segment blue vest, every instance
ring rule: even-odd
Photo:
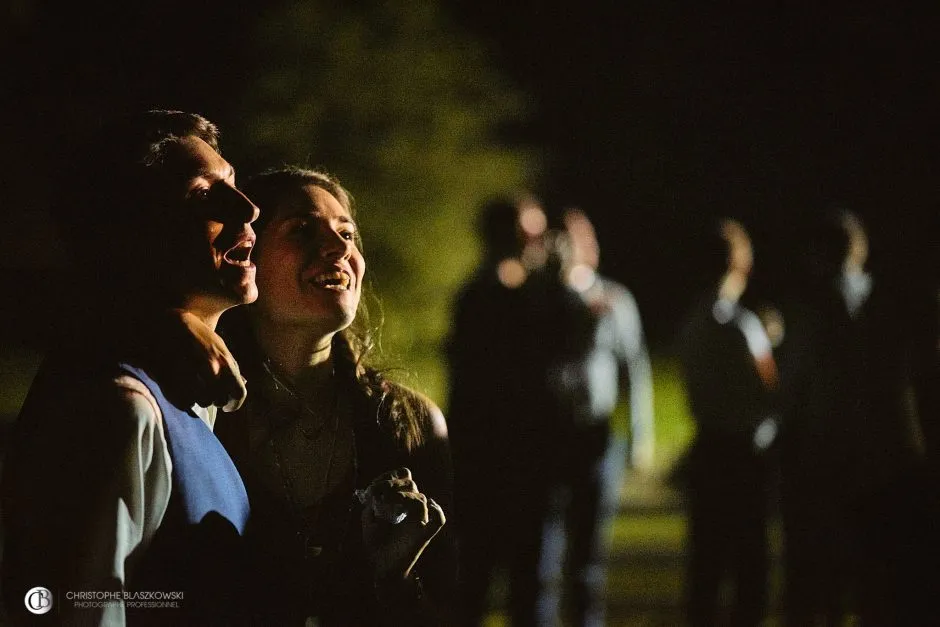
[[[180,408],[168,400],[157,383],[142,369],[122,363],[120,369],[143,382],[153,395],[162,413],[165,434],[172,463],[172,488],[167,512],[146,553],[130,578],[128,589],[185,591],[182,614],[173,614],[174,620],[186,618],[198,624],[236,624],[240,604],[246,592],[244,582],[245,570],[243,537],[250,513],[247,493],[242,479],[231,458],[208,426],[189,409]],[[136,618],[169,617],[152,612]],[[134,620],[129,622],[147,624],[147,620]]]
[[[230,457],[212,431],[193,411],[176,407],[163,394],[159,385],[141,369],[123,364],[121,368],[144,383],[155,398],[163,416],[164,430],[172,462],[172,484],[171,501],[176,500],[181,507],[185,523],[191,525],[197,525],[211,512],[216,512],[231,523],[241,536],[244,532],[249,515],[249,504],[246,490],[240,475]]]

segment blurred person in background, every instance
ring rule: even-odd
[[[772,446],[778,429],[774,398],[778,377],[771,341],[758,315],[742,303],[753,267],[754,255],[750,237],[741,222],[724,218],[711,242],[714,270],[721,276],[688,316],[680,335],[680,352],[696,434],[687,458],[687,480],[689,528],[689,563],[686,586],[688,620],[691,625],[727,624],[754,627],[764,619],[767,604],[768,554],[767,525]],[[730,579],[735,594],[730,617],[724,618],[719,594],[725,577]]]
[[[250,259],[258,210],[235,186],[234,170],[218,153],[218,128],[200,115],[173,111],[150,111],[113,119],[85,144],[64,175],[54,209],[74,257],[75,280],[82,289],[32,384],[11,435],[3,474],[2,497],[6,542],[2,571],[5,603],[13,625],[29,619],[84,625],[165,624],[241,624],[240,600],[243,596],[242,536],[250,513],[247,495],[234,464],[212,432],[218,409],[229,395],[224,372],[236,380],[236,404],[241,400],[239,371],[214,329],[222,312],[256,299],[255,269]],[[130,608],[120,594],[158,591],[180,594],[177,609]],[[119,595],[85,609],[65,596],[69,592]],[[51,611],[54,615],[33,617],[27,611]]]
[[[582,210],[570,209],[563,212],[561,232],[555,241],[561,280],[579,295],[593,317],[593,336],[587,350],[578,354],[579,359],[561,364],[553,376],[553,387],[570,390],[561,396],[574,402],[567,410],[571,419],[563,425],[564,431],[558,434],[564,445],[556,462],[562,469],[550,495],[541,560],[543,595],[539,604],[540,624],[556,624],[563,609],[573,625],[604,625],[604,603],[610,526],[618,507],[625,460],[628,456],[633,467],[643,472],[651,470],[654,450],[652,373],[637,303],[627,288],[597,272],[600,254],[594,227]],[[629,456],[625,441],[612,432],[611,419],[622,389],[629,389],[632,439]]]
[[[782,348],[781,375],[785,414],[781,433],[782,503],[786,553],[785,572],[787,625],[839,625],[850,616],[856,616],[862,624],[883,626],[925,624],[928,601],[936,591],[936,577],[927,575],[934,567],[923,558],[933,531],[927,532],[929,497],[937,487],[926,483],[922,456],[927,387],[936,386],[919,373],[931,360],[918,361],[917,354],[934,339],[918,332],[927,328],[918,318],[917,289],[881,278],[868,269],[870,242],[860,217],[841,209],[827,212],[812,225],[805,238],[804,271],[787,304],[788,331]]]
[[[456,578],[455,542],[444,526],[446,513],[452,510],[452,476],[447,427],[442,413],[427,397],[393,382],[371,365],[372,331],[362,300],[366,264],[351,197],[335,178],[318,171],[289,167],[251,177],[245,187],[264,210],[256,225],[259,298],[254,305],[224,318],[222,330],[248,379],[248,400],[218,431],[243,476],[253,508],[247,540],[253,579],[249,613],[256,625],[452,625]]]
[[[462,288],[454,304],[452,331],[448,344],[450,397],[448,407],[454,456],[461,562],[462,615],[466,625],[481,625],[487,609],[487,593],[498,570],[508,570],[509,614],[513,625],[536,625],[542,584],[538,569],[544,522],[548,513],[550,489],[564,472],[565,426],[571,423],[570,409],[580,403],[567,397],[568,392],[584,390],[557,386],[560,365],[577,360],[587,348],[595,330],[593,316],[580,297],[561,280],[557,265],[548,266],[547,218],[541,207],[529,197],[495,197],[482,205],[478,226],[484,257],[471,279]]]

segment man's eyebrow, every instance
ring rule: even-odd
[[[219,180],[225,180],[235,176],[235,168],[230,165],[222,172],[222,177],[218,177],[218,171],[210,168],[202,168],[197,173],[197,177],[210,179],[213,178],[219,178]]]

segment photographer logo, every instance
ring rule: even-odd
[[[51,591],[44,587],[34,587],[27,592],[24,598],[24,602],[26,607],[32,614],[39,615],[48,613],[51,609],[53,604],[53,600]]]

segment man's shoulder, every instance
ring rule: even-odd
[[[87,426],[118,420],[153,422],[159,419],[161,414],[153,391],[124,362],[113,355],[91,354],[69,347],[48,351],[32,383],[18,420],[52,420],[64,422],[78,421]]]

